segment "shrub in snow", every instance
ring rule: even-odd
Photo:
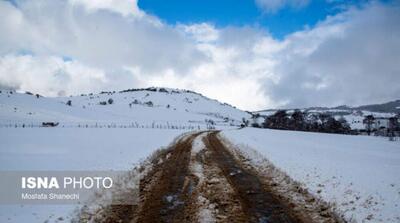
[[[205,124],[206,122],[207,129],[215,129],[215,126],[214,128],[215,122],[211,119],[205,119]]]
[[[111,104],[113,104],[113,99],[111,97],[109,100],[108,98],[108,103]]]
[[[69,99],[66,103],[66,105],[71,106],[72,106],[72,101],[70,100]]]
[[[247,120],[244,118],[242,118],[242,120],[241,127],[245,127],[249,126],[249,120]]]
[[[160,92],[168,93],[168,91],[164,88],[160,88],[159,91]]]
[[[158,89],[154,87],[150,87],[145,90],[156,92],[157,90]]]
[[[151,101],[147,101],[149,102],[145,102],[144,104],[150,107],[153,107],[153,102]]]

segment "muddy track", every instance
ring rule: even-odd
[[[181,222],[214,222],[221,223],[244,222],[292,223],[303,222],[336,222],[318,218],[311,217],[310,210],[294,208],[287,199],[282,199],[282,194],[272,189],[271,179],[266,177],[255,168],[245,164],[243,160],[235,154],[235,150],[229,147],[218,136],[217,130],[209,132],[200,132],[181,137],[176,143],[169,148],[158,152],[151,160],[151,168],[140,180],[138,195],[139,202],[133,205],[110,205],[101,212],[100,221],[94,220],[93,222]]]
[[[200,133],[181,138],[161,159],[163,163],[156,164],[152,172],[141,181],[140,186],[140,196],[141,202],[140,209],[137,214],[136,222],[180,222],[185,221],[184,209],[191,192],[194,182],[188,171],[192,142]]]
[[[199,220],[196,214],[200,208],[194,197],[202,196],[212,204],[218,212],[214,217],[216,222],[254,222],[285,223],[302,222],[291,214],[291,211],[270,192],[265,189],[257,175],[244,169],[217,137],[217,132],[206,133],[203,138],[204,150],[195,155],[191,152],[193,141],[200,134],[195,134],[182,139],[172,148],[159,159],[164,161],[156,165],[153,171],[141,181],[141,204],[135,222],[194,222]],[[204,182],[199,186],[199,179],[191,172],[190,167],[195,162],[204,169]]]
[[[242,166],[222,143],[217,137],[217,131],[209,134],[204,140],[206,145],[212,152],[212,156],[216,163],[222,171],[225,177],[233,188],[240,200],[240,203],[247,218],[251,222],[285,223],[289,223],[300,222],[300,220],[295,218],[292,214],[289,208],[274,196],[271,191],[266,190],[257,175],[246,170]]]

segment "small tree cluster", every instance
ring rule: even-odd
[[[274,114],[266,118],[263,124],[263,128],[280,129],[286,130],[307,131],[316,132],[337,133],[348,134],[351,130],[346,120],[342,118],[338,120],[327,114],[322,114],[312,115],[308,118],[306,117],[306,113],[302,112],[299,110],[295,110],[292,114],[288,114],[285,110],[279,110]]]

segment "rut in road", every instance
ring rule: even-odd
[[[136,222],[182,222],[185,217],[184,209],[191,192],[194,183],[193,178],[189,176],[189,167],[190,155],[193,139],[201,133],[197,133],[184,138],[178,141],[174,147],[169,149],[170,152],[163,157],[165,161],[155,166],[153,171],[140,182],[141,204]],[[186,216],[186,220],[190,220],[190,216]]]
[[[134,205],[111,205],[99,213],[103,214],[94,222],[213,222],[265,222],[272,223],[323,222],[337,222],[331,219],[319,220],[322,218],[309,217],[308,212],[295,210],[273,190],[262,176],[255,168],[250,168],[234,155],[231,151],[220,139],[217,131],[191,133],[182,137],[169,148],[160,152],[151,160],[152,166],[150,171],[141,178],[139,188],[139,202]]]
[[[229,151],[216,136],[217,132],[209,133],[205,139],[206,145],[212,152],[212,157],[220,168],[237,194],[244,212],[250,222],[281,223],[301,222],[300,220],[295,218],[288,207],[283,204],[269,191],[265,190],[265,189],[257,175],[254,174],[243,168],[237,161]]]
[[[203,138],[205,148],[191,159],[193,141],[199,134],[192,135],[181,140],[169,152],[164,162],[154,168],[153,172],[143,179],[141,186],[141,204],[137,214],[136,222],[195,222],[200,220],[196,215],[199,211],[201,205],[195,197],[201,196],[212,204],[213,210],[211,210],[212,217],[202,221],[214,220],[220,222],[258,222],[283,223],[302,222],[291,214],[290,209],[285,206],[268,191],[266,191],[257,176],[242,168],[216,136],[217,132],[206,133]],[[194,163],[200,164],[204,175],[201,184],[199,177],[192,173],[190,166]],[[217,190],[220,194],[210,193],[210,189]],[[213,213],[216,209],[220,213]],[[221,181],[226,183],[221,186]]]

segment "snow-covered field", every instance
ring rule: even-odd
[[[117,128],[113,129],[103,128],[10,128],[0,128],[0,170],[95,170],[127,170],[142,159],[147,157],[156,149],[162,146],[166,146],[173,141],[174,138],[184,132],[180,130],[144,129]]]
[[[250,156],[255,163],[261,160],[257,153],[261,154],[278,168],[303,185],[313,194],[332,204],[336,205],[339,211],[351,222],[400,222],[400,142],[388,142],[387,139],[378,137],[355,136],[300,132],[247,128],[239,130],[231,130],[223,131],[223,135],[239,146],[242,151]],[[254,153],[253,149],[259,152]]]
[[[101,128],[0,128],[0,171],[14,170],[23,171],[48,170],[83,170],[81,171],[92,170],[103,171],[110,170],[128,170],[150,155],[154,151],[158,148],[168,146],[173,140],[176,137],[183,133],[183,130],[114,128]],[[65,221],[70,213],[77,207],[72,205],[0,205],[0,222],[44,222],[48,219],[52,222],[57,221],[57,218],[62,217]]]

